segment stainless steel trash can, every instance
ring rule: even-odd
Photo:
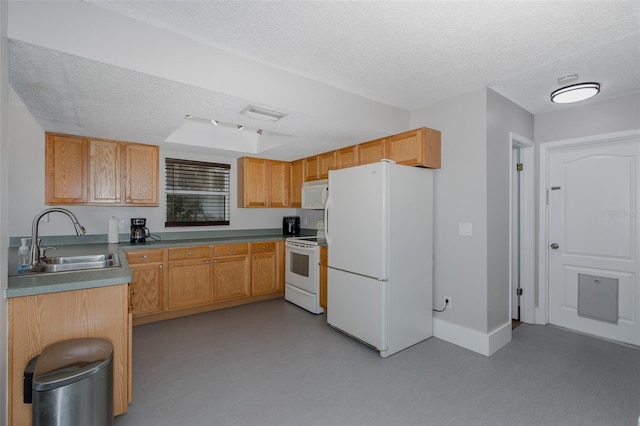
[[[32,405],[33,426],[114,426],[113,407],[113,346],[108,340],[97,338],[80,338],[63,341],[47,346],[39,356],[36,362],[33,376],[32,389],[33,407]]]

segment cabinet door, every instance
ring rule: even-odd
[[[125,205],[158,206],[159,157],[159,147],[154,145],[132,144],[128,143],[123,145],[124,155],[124,187]]]
[[[322,246],[320,249],[320,267],[319,298],[319,304],[325,309],[327,309],[327,281],[328,277],[327,273],[328,261],[328,251],[326,246]]]
[[[410,166],[417,166],[433,168],[440,168],[440,132],[431,129],[423,128],[414,130],[391,136],[386,141],[385,145],[386,157],[397,162],[395,163]]]
[[[318,155],[318,175],[319,179],[327,179],[329,170],[334,170],[336,167],[336,151],[330,151],[332,152],[325,153]]]
[[[238,160],[238,176],[239,180],[238,191],[239,191],[238,198],[241,207],[266,207],[268,200],[268,187],[269,177],[267,164],[267,160],[247,157]]]
[[[303,172],[303,159],[291,162],[291,177],[290,200],[290,206],[299,208],[302,204],[302,194]]]
[[[183,261],[169,262],[168,267],[168,309],[171,310],[195,306],[208,303],[211,299],[211,266],[209,259],[197,259],[190,261]]]
[[[252,269],[252,276],[251,295],[257,295],[271,293],[278,290],[277,273],[277,268],[276,253],[259,253],[252,255],[251,267]]]
[[[310,181],[318,180],[319,170],[319,162],[317,156],[314,156],[303,159],[303,179],[305,182]]]
[[[289,207],[290,177],[290,165],[288,162],[276,161],[268,161],[269,173],[269,192],[268,207]]]
[[[87,169],[88,141],[83,138],[63,135],[47,134],[45,142],[45,201],[47,205],[70,204],[81,204],[87,202]]]
[[[378,162],[384,158],[384,147],[385,139],[379,139],[373,141],[361,144],[358,145],[358,164],[361,165],[373,163]]]
[[[250,266],[250,259],[248,255],[242,255],[240,256],[234,256],[215,258],[213,264],[213,301],[216,302],[247,297],[251,295]]]
[[[336,168],[339,169],[357,166],[358,164],[358,152],[357,145],[347,147],[336,151]]]
[[[132,313],[135,317],[163,311],[162,291],[163,265],[156,263],[149,264],[129,265],[132,272],[132,280],[130,284],[130,308]]]
[[[89,203],[98,204],[121,204],[121,167],[120,144],[116,142],[99,140],[89,140],[89,190],[88,199]]]

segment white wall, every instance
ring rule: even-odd
[[[534,116],[530,113],[492,90],[488,90],[487,105],[488,114],[487,119],[487,190],[488,222],[487,257],[488,264],[487,291],[487,327],[489,332],[507,324],[510,328],[511,319],[510,304],[510,267],[509,262],[510,232],[510,168],[512,148],[511,143],[511,132],[533,140],[534,128]]]
[[[435,318],[482,333],[487,333],[487,132],[487,89],[482,89],[414,111],[411,115],[411,128],[425,126],[442,131],[442,168],[435,173],[435,224],[434,307],[442,308],[444,295],[451,297],[453,309],[434,314]],[[458,223],[472,223],[473,235],[469,237],[458,235]]]
[[[535,139],[537,143],[541,143],[590,136],[640,128],[640,93],[636,93],[575,106],[548,113],[539,114],[535,115]]]
[[[7,133],[8,119],[7,115],[8,83],[7,59],[8,53],[6,33],[7,25],[7,2],[0,2],[0,243],[0,354],[0,424],[7,424],[8,396],[8,316],[7,301],[4,296],[8,281],[8,260],[7,256],[8,248],[8,198],[7,194],[8,178],[8,167],[9,159],[7,151]]]
[[[126,220],[125,234],[129,231],[129,219],[133,217],[146,217],[148,228],[153,232],[280,228],[282,223],[282,216],[296,214],[296,209],[245,209],[237,208],[237,168],[236,159],[215,157],[202,154],[190,154],[161,150],[160,191],[160,207],[108,207],[70,206],[69,208],[78,218],[80,222],[87,230],[87,234],[107,234],[107,220],[113,216]],[[164,228],[165,199],[162,195],[164,191],[164,159],[166,157],[182,158],[231,164],[231,220],[229,226]],[[35,214],[47,207],[44,203],[44,132],[24,105],[17,100],[9,106],[9,122],[8,154],[11,161],[9,165],[9,188],[8,192],[9,210],[9,237],[30,236],[32,221]],[[39,224],[40,235],[74,235],[74,230],[68,218],[63,215],[50,214],[50,222]]]

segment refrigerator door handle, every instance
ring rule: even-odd
[[[331,236],[330,235],[330,227],[329,223],[328,214],[331,203],[331,199],[328,197],[325,204],[324,215],[324,219],[325,239],[328,245],[330,245]]]

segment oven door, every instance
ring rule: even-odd
[[[310,246],[302,247],[300,244],[292,245],[285,243],[286,250],[285,269],[285,282],[288,284],[313,294],[318,294],[319,280],[319,246]]]

